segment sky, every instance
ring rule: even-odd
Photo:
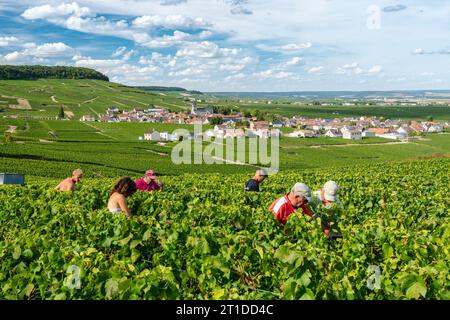
[[[93,68],[107,75],[112,81],[128,85],[146,85],[177,86],[201,91],[342,91],[391,90],[427,90],[450,89],[450,1],[438,0],[368,0],[96,0],[54,1],[0,0],[0,64],[21,65],[63,65]]]

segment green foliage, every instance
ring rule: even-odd
[[[124,215],[112,215],[106,209],[108,193],[116,179],[83,179],[74,193],[60,193],[52,190],[58,181],[42,180],[29,180],[26,186],[0,186],[0,299],[377,299],[450,299],[450,287],[448,283],[450,226],[448,185],[448,160],[428,160],[396,165],[366,166],[343,169],[305,170],[274,175],[261,186],[263,192],[250,196],[241,189],[247,175],[193,174],[166,178],[164,192],[137,193],[127,200],[135,217],[129,219]],[[318,209],[321,218],[311,219],[298,213],[291,215],[286,226],[280,226],[267,209],[271,202],[282,195],[297,181],[307,182],[314,191],[331,177],[340,185],[339,196],[344,208]],[[324,222],[336,222],[335,227],[344,235],[331,246],[321,227]]]
[[[0,80],[23,80],[46,79],[95,79],[109,81],[109,78],[101,73],[92,69],[78,67],[56,66],[36,66],[38,65],[27,66],[0,65]]]

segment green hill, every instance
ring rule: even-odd
[[[116,106],[124,110],[129,110],[135,108],[145,108],[151,106],[163,107],[175,111],[189,107],[181,93],[165,93],[147,92],[136,88],[105,81],[88,79],[84,80],[70,79],[40,79],[36,80],[0,80],[0,117],[13,115],[39,117],[53,117],[57,116],[62,106],[68,118],[77,119],[84,115],[89,114],[95,116],[106,111],[109,106]]]
[[[109,81],[109,78],[105,75],[95,70],[87,68],[63,66],[41,66],[37,65],[29,66],[0,65],[0,80],[23,80],[46,79],[93,79]]]

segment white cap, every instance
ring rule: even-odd
[[[335,202],[339,199],[337,199],[337,195],[339,188],[335,181],[329,181],[327,182],[326,182],[323,189],[324,189],[324,196],[325,200]]]
[[[268,174],[267,170],[263,169],[260,169],[256,171],[256,175],[262,176],[266,176],[267,178]]]
[[[312,202],[311,191],[309,187],[305,184],[303,183],[296,183],[291,190],[291,192],[298,196],[306,198],[310,203]]]

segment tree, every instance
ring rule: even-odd
[[[60,119],[64,119],[65,115],[64,113],[64,109],[61,105],[58,117]]]
[[[219,117],[211,117],[213,118],[209,118],[209,121],[210,125],[221,125],[223,123],[223,119]]]

